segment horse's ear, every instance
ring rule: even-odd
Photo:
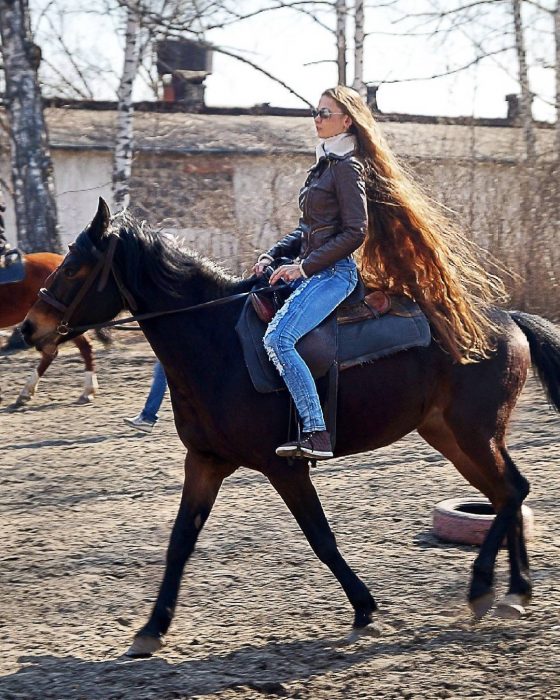
[[[109,208],[104,199],[100,196],[97,211],[89,227],[89,235],[94,241],[99,240],[104,236],[108,229],[111,216]]]

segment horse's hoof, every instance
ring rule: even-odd
[[[503,619],[518,620],[525,615],[525,605],[527,601],[526,597],[518,594],[507,594],[498,604],[495,611],[495,615]]]
[[[494,602],[494,591],[489,591],[481,596],[475,599],[469,601],[469,605],[474,615],[478,619],[483,618],[489,611],[492,607]]]
[[[125,655],[132,658],[148,658],[158,651],[163,647],[163,641],[158,638],[147,636],[135,636],[132,646],[127,651]]]
[[[78,398],[77,402],[77,405],[88,405],[92,403],[94,398],[93,395],[89,395],[83,394]]]

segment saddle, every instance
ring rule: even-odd
[[[389,311],[391,307],[391,297],[382,290],[371,290],[367,291],[360,276],[357,285],[353,291],[340,305],[337,310],[337,323],[343,324],[380,316]],[[267,293],[257,286],[250,298],[255,312],[260,320],[267,324],[271,322],[276,312],[282,305],[287,297],[286,293],[287,285],[279,285],[277,289],[267,289]]]
[[[430,328],[426,317],[415,302],[405,296],[390,296],[381,290],[366,290],[361,279],[352,294],[326,319],[297,343],[296,348],[308,366],[314,378],[318,379],[327,375],[333,366],[343,370],[414,347],[427,347],[431,341]],[[243,351],[244,359],[254,387],[259,393],[268,393],[285,389],[285,384],[264,350],[263,339],[270,313],[276,311],[273,295],[288,296],[283,288],[265,295],[262,288],[249,296],[240,315],[236,329]]]
[[[0,285],[14,283],[22,281],[25,276],[25,265],[23,255],[16,249],[9,249],[0,255]]]

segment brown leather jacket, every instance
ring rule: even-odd
[[[310,276],[331,266],[336,262],[350,255],[363,243],[367,230],[368,218],[363,164],[351,153],[344,156],[329,155],[320,159],[318,163],[311,169],[299,196],[299,204],[302,214],[298,227],[272,247],[267,253],[273,260],[280,257],[299,258],[302,262],[302,267],[305,274]]]

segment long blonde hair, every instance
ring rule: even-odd
[[[390,149],[364,100],[355,90],[342,86],[337,86],[322,93],[336,101],[353,122],[350,130],[357,138],[357,155],[365,166],[369,222],[366,240],[358,252],[360,270],[366,284],[383,288],[391,292],[408,295],[417,301],[429,319],[438,342],[457,361],[463,363],[472,362],[488,356],[494,346],[493,336],[496,330],[486,312],[488,305],[506,297],[503,282],[482,268],[479,251],[447,214],[444,208],[425,194]]]

